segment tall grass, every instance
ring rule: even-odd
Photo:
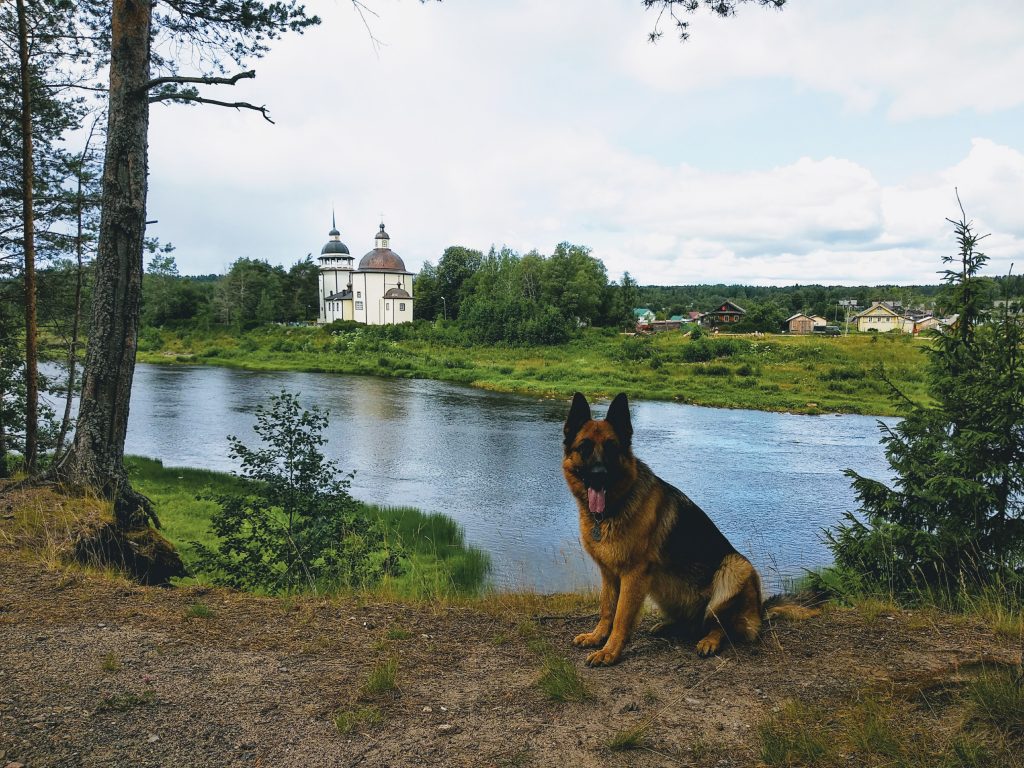
[[[863,691],[849,704],[828,709],[792,700],[759,725],[760,758],[769,766],[813,766],[817,768],[839,768],[853,765],[901,768],[1018,768],[1024,747],[1019,726],[1023,714],[1019,682],[1007,675],[986,673],[967,686],[966,695],[955,695],[947,702],[929,701],[922,691],[916,698],[897,698],[875,691]]]
[[[989,584],[979,584],[951,578],[941,585],[929,584],[922,581],[918,586],[900,591],[894,590],[888,583],[868,580],[860,575],[839,567],[829,567],[812,572],[793,586],[795,591],[809,589],[827,594],[840,603],[855,607],[867,616],[902,606],[921,609],[934,609],[975,618],[989,626],[996,635],[1024,642],[1024,576],[1007,573],[995,575]]]
[[[478,595],[486,588],[490,565],[489,556],[480,549],[467,545],[461,527],[450,518],[437,514],[428,515],[410,507],[394,508],[363,504],[363,515],[380,518],[388,535],[398,541],[408,553],[405,571],[399,576],[386,578],[375,590],[379,595],[418,600],[445,599]],[[199,469],[164,467],[160,461],[141,457],[129,457],[126,461],[134,486],[152,500],[163,526],[163,532],[177,547],[187,567],[195,565],[196,555],[192,542],[197,541],[213,546],[216,540],[209,527],[210,518],[217,508],[216,502],[201,497],[219,494],[244,493],[245,481],[231,474]]]

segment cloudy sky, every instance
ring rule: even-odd
[[[718,282],[768,285],[930,283],[955,245],[946,218],[959,215],[954,188],[986,239],[992,274],[1024,270],[1024,4],[1017,0],[790,0],[782,13],[744,5],[735,18],[722,20],[702,12],[691,17],[691,40],[680,44],[669,27],[659,44],[646,42],[656,18],[637,0],[450,0],[423,5],[415,0],[365,0],[378,15],[368,17],[379,51],[349,0],[305,0],[324,24],[300,37],[285,38],[253,65],[258,78],[205,94],[268,105],[275,126],[251,112],[154,104],[150,137],[150,233],[174,244],[182,273],[224,272],[236,257],[256,257],[287,266],[322,248],[334,208],[342,238],[357,258],[370,249],[382,213],[395,249],[413,272],[455,243],[484,250],[494,245],[548,253],[562,240],[589,246],[616,280],[627,270],[643,284]]]

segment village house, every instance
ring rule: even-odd
[[[815,319],[811,316],[801,313],[797,313],[786,320],[787,331],[792,334],[804,335],[812,333],[816,324]]]
[[[744,309],[733,302],[729,301],[725,301],[715,309],[704,314],[701,318],[701,323],[706,326],[733,325],[741,321],[744,317],[746,313]]]
[[[655,320],[655,313],[651,310],[644,307],[634,308],[633,313],[635,320],[638,325],[647,325],[651,323]]]
[[[857,330],[862,332],[873,331],[883,333],[893,330],[903,331],[904,319],[902,315],[894,310],[891,303],[874,301],[870,308],[850,318],[856,324]]]

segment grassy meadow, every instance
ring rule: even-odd
[[[397,508],[363,504],[363,514],[381,519],[389,536],[396,538],[408,554],[408,566],[401,576],[386,579],[377,589],[382,596],[423,599],[469,596],[480,593],[484,588],[490,560],[483,551],[465,544],[462,531],[454,520],[439,514],[427,515],[415,509],[406,507]],[[211,546],[215,539],[208,524],[217,507],[216,502],[204,497],[219,494],[243,494],[247,481],[231,474],[191,468],[166,467],[158,460],[130,456],[126,461],[134,487],[152,500],[162,525],[162,533],[175,545],[187,567],[191,567],[196,560],[195,541]]]
[[[246,332],[146,329],[140,340],[138,360],[149,363],[209,364],[256,370],[294,370],[444,380],[492,390],[563,399],[576,391],[605,398],[624,391],[633,399],[669,400],[699,405],[815,414],[831,412],[888,415],[897,413],[886,384],[876,373],[881,365],[887,377],[912,399],[926,399],[923,347],[929,342],[901,334],[856,334],[840,337],[774,335],[761,337],[720,335],[693,340],[679,331],[646,336],[626,336],[607,329],[585,329],[578,338],[560,346],[514,347],[474,345],[452,326],[418,323],[412,326],[356,327],[265,326]]]

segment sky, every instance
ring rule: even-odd
[[[589,247],[616,281],[627,271],[641,284],[933,284],[956,243],[948,218],[960,218],[957,191],[990,259],[987,275],[1024,270],[1024,4],[1017,0],[790,0],[781,12],[744,4],[734,18],[720,19],[702,10],[691,17],[691,39],[680,43],[670,26],[656,45],[646,39],[657,19],[639,0],[454,0],[367,0],[366,24],[349,0],[306,0],[307,8],[324,19],[318,28],[274,42],[269,55],[249,63],[257,78],[203,91],[210,98],[267,105],[274,125],[250,111],[154,104],[151,112],[148,233],[173,244],[182,274],[224,273],[239,256],[288,266],[323,247],[334,215],[342,238],[356,258],[369,251],[382,216],[395,250],[414,273],[452,245],[550,253],[562,240]]]

